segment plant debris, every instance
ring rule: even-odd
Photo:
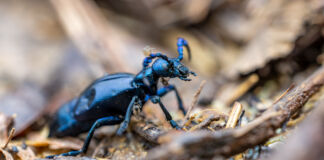
[[[275,131],[287,122],[291,116],[303,107],[303,106],[311,96],[317,92],[324,83],[324,67],[320,67],[310,78],[306,80],[297,87],[289,92],[260,116],[243,127],[231,130],[222,130],[214,132],[202,131],[184,133],[170,137],[170,142],[154,149],[148,154],[148,159],[186,159],[190,157],[198,157],[203,158],[217,156],[222,156],[229,157],[241,152],[253,146],[264,143],[271,137],[275,135]]]

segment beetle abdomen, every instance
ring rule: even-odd
[[[75,136],[83,132],[88,131],[93,123],[93,121],[91,121],[83,123],[78,123],[77,120],[75,120],[73,116],[72,111],[77,101],[77,98],[75,98],[62,106],[58,111],[55,116],[50,126],[50,134],[49,136],[61,137],[66,136]]]

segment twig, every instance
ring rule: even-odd
[[[266,121],[273,117],[275,117],[281,114],[278,112],[270,112],[272,113],[265,114],[257,118],[250,123],[245,126],[245,127],[237,129],[234,135],[235,137],[239,137],[244,135],[245,134],[249,132]]]
[[[208,126],[211,122],[216,121],[218,121],[220,118],[220,116],[210,115],[209,117],[205,119],[200,123],[199,124],[192,127],[192,129],[191,127],[189,131],[194,131],[201,128]]]
[[[186,116],[185,114],[184,123],[183,123],[184,125],[189,116],[193,108],[196,104],[198,100],[198,98],[206,82],[207,81],[203,80],[200,85],[197,91],[194,96],[193,100],[188,110]]]
[[[292,86],[291,84],[289,88],[285,90],[285,92],[280,95],[277,99],[277,100],[274,101],[273,104],[277,103],[278,101],[282,99],[282,97],[288,93],[289,91],[295,87],[295,84],[292,84]]]
[[[218,112],[218,110],[216,109],[206,109],[202,110],[192,115],[190,115],[189,119],[185,119],[184,121],[184,125],[182,126],[188,126],[191,122],[193,120],[198,116],[201,115],[203,115],[203,113],[208,112],[216,112],[217,116],[226,120],[228,119],[228,116],[222,113]]]
[[[236,124],[237,124],[238,120],[239,119],[242,112],[242,108],[243,110],[242,104],[238,103],[240,102],[235,102],[231,111],[225,128],[235,128]]]
[[[254,85],[259,81],[259,76],[257,74],[253,74],[250,76],[236,88],[231,97],[227,100],[226,100],[225,104],[229,105],[233,102],[239,98],[244,94]]]
[[[274,104],[258,118],[242,128],[220,130],[215,132],[204,131],[186,132],[174,137],[166,144],[159,147],[155,148],[148,153],[148,159],[189,159],[189,157],[198,157],[202,158],[218,156],[230,157],[247,149],[263,143],[276,134],[275,130],[279,128],[295,113],[299,111],[310,98],[313,95],[324,85],[324,67],[322,66],[311,76],[297,87],[291,90],[281,98],[278,102]]]
[[[324,100],[322,97],[315,105],[315,111],[310,114],[302,123],[297,129],[295,134],[288,138],[286,142],[283,146],[279,146],[279,147],[274,154],[275,155],[271,155],[271,159],[282,160],[303,160],[305,159],[310,160],[314,160],[323,159],[323,155],[324,141],[323,137],[324,129]],[[299,151],[292,154],[291,151]]]
[[[2,148],[3,149],[5,149],[13,137],[15,132],[15,128],[12,128],[10,131],[9,135],[6,142]]]

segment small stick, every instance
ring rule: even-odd
[[[289,88],[285,90],[285,92],[280,95],[273,103],[274,104],[275,104],[280,100],[291,90],[295,87],[295,84],[293,84],[289,86]]]
[[[239,119],[242,112],[242,108],[243,108],[241,103],[237,102],[235,102],[231,111],[225,128],[235,128],[236,124],[237,124],[238,120]]]
[[[15,128],[12,128],[10,131],[9,135],[6,142],[2,148],[3,149],[5,149],[13,137],[15,132]]]
[[[206,82],[207,81],[203,80],[200,85],[199,88],[195,94],[192,102],[191,105],[188,110],[187,114],[186,114],[184,119],[187,120],[193,108],[196,104],[198,100],[198,96],[200,95],[201,91],[203,88]]]
[[[212,109],[208,109],[202,110],[192,115],[187,119],[186,118],[183,124],[185,124],[182,126],[188,126],[192,120],[194,120],[197,116],[202,114],[206,112],[216,112],[217,115],[221,117],[219,118],[226,119],[224,120],[228,119],[228,116],[222,113],[218,112],[218,110],[216,109],[210,108]]]
[[[259,81],[259,76],[256,74],[252,74],[252,75],[248,77],[245,81],[240,84],[239,85],[235,90],[232,95],[234,96],[231,97],[227,100],[226,100],[225,104],[229,105],[234,101],[240,97],[244,94],[254,85]]]
[[[216,116],[212,115],[210,116],[202,121],[202,122],[197,125],[196,125],[189,129],[191,130],[188,131],[194,131],[201,128],[208,126],[211,122],[216,121],[218,121],[220,118],[220,116]]]
[[[277,112],[270,112],[259,117],[255,119],[251,122],[244,126],[245,127],[240,128],[234,132],[234,137],[239,137],[247,133],[253,129],[255,129],[255,128],[271,118],[278,116],[283,113],[279,111]]]

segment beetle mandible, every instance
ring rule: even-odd
[[[184,48],[187,50],[189,59],[191,59],[190,49],[186,40],[182,38],[178,38],[177,44],[179,57],[175,58],[170,58],[161,53],[152,53],[143,60],[143,69],[136,75],[125,73],[118,73],[104,76],[96,80],[85,89],[78,97],[73,99],[65,104],[58,110],[50,128],[50,136],[62,137],[65,136],[75,136],[83,132],[89,131],[81,150],[60,154],[60,156],[75,156],[82,153],[86,153],[90,142],[95,130],[100,127],[106,125],[110,125],[121,124],[116,134],[120,135],[126,130],[130,121],[134,104],[135,105],[139,105],[141,110],[145,103],[149,100],[155,104],[159,104],[167,119],[173,128],[180,129],[177,123],[172,118],[168,111],[159,98],[174,90],[178,103],[178,108],[185,114],[187,114],[180,96],[175,86],[173,85],[164,86],[158,89],[157,85],[160,78],[168,77],[171,78],[178,78],[185,81],[190,81],[189,75],[197,75],[180,62],[183,58]],[[55,156],[48,156],[49,158]],[[156,60],[152,63],[155,58]]]

